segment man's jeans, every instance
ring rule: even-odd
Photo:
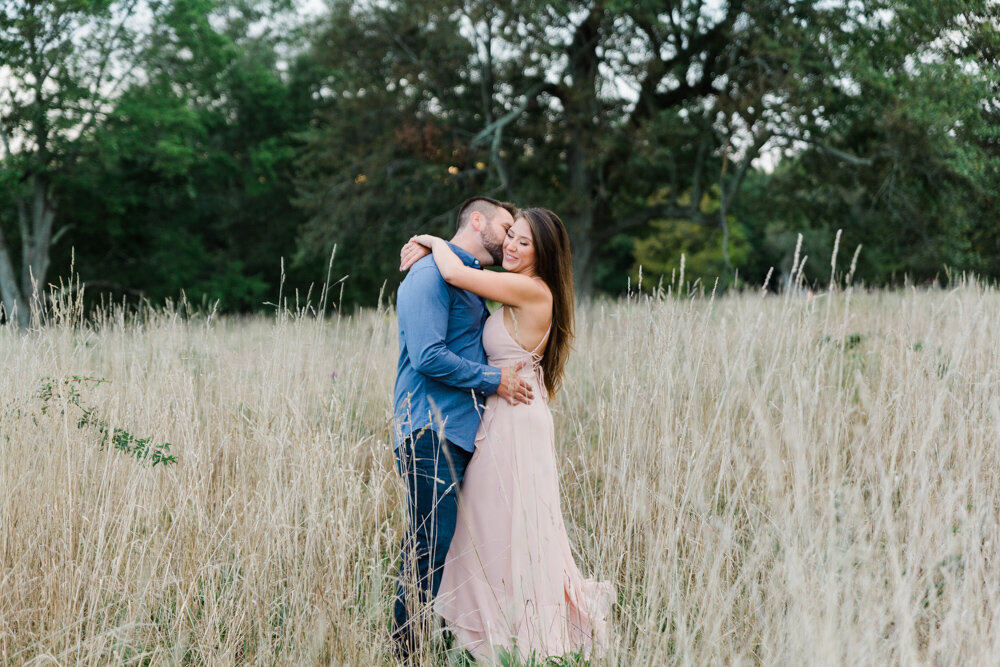
[[[406,483],[409,523],[402,544],[402,559],[394,608],[393,636],[405,654],[413,651],[427,630],[430,616],[428,606],[439,590],[445,560],[456,528],[458,494],[465,471],[472,454],[440,437],[433,430],[425,429],[405,438],[396,451],[397,466]]]

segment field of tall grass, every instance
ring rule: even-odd
[[[1000,654],[1000,292],[969,282],[949,290],[843,291],[817,295],[643,296],[582,306],[577,313],[578,337],[563,390],[554,405],[564,512],[578,563],[586,574],[616,583],[612,653],[593,664],[988,664]],[[0,646],[3,664],[393,664],[388,627],[405,508],[391,453],[391,393],[397,352],[395,316],[390,307],[318,318],[301,312],[245,320],[169,308],[125,315],[113,310],[86,322],[69,311],[28,332],[0,329]],[[432,647],[420,657],[426,664],[453,664],[459,657]]]

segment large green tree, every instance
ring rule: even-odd
[[[42,88],[41,107],[25,85],[34,79],[16,80],[8,94],[22,103],[19,114],[6,115],[7,127],[32,128],[48,116],[65,125],[43,151],[11,130],[0,199],[19,203],[7,210],[31,210],[30,188],[48,193],[47,218],[41,217],[42,234],[8,214],[3,230],[27,249],[6,256],[10,263],[28,257],[8,311],[16,304],[23,323],[33,279],[44,289],[44,275],[35,256],[66,272],[75,253],[75,268],[92,292],[157,302],[185,291],[189,299],[217,301],[227,310],[248,310],[277,295],[282,256],[291,258],[301,215],[291,204],[296,134],[308,125],[314,98],[309,63],[297,59],[298,19],[289,0],[166,0],[142,3],[142,43],[135,32],[107,67],[119,72],[120,85],[95,92],[96,110],[81,123],[70,123],[59,105],[75,105],[54,94],[64,89],[50,83]],[[121,25],[125,10],[136,11],[132,5],[77,3],[75,19],[92,31],[94,25]],[[65,46],[49,55],[53,71],[78,66],[74,49],[86,49],[88,42],[76,33]],[[24,4],[22,20],[26,26],[36,14],[45,19],[52,3]],[[46,236],[57,218],[60,230]],[[28,113],[43,108],[49,116]]]
[[[597,282],[611,288],[610,269],[624,278],[635,254],[632,238],[643,238],[640,253],[665,269],[676,258],[677,230],[686,230],[690,247],[704,247],[706,269],[760,281],[772,263],[785,270],[799,232],[808,235],[813,255],[830,252],[836,228],[845,228],[845,245],[867,244],[862,275],[879,280],[943,264],[986,271],[995,245],[996,135],[996,3],[990,0],[852,2],[743,0],[716,3],[517,0],[501,5],[475,1],[426,0],[362,5],[335,3],[327,26],[314,43],[315,57],[330,69],[323,88],[327,110],[310,134],[302,168],[300,202],[310,215],[300,254],[339,240],[351,246],[354,265],[374,283],[393,276],[394,249],[415,228],[442,230],[460,200],[478,192],[556,209],[571,231],[578,292],[588,294]],[[759,157],[777,170],[772,178],[754,172]]]
[[[741,203],[740,213],[753,227],[752,241],[758,249],[755,271],[762,271],[769,263],[787,270],[797,233],[805,233],[810,254],[825,257],[810,274],[816,279],[829,278],[828,258],[837,228],[844,231],[842,246],[863,246],[857,275],[871,283],[932,279],[950,269],[997,277],[1000,210],[996,193],[1000,184],[998,101],[1000,34],[1000,10],[996,2],[966,1],[889,3],[881,14],[849,27],[836,63],[843,85],[810,90],[824,112],[799,130],[805,140],[771,175],[755,179],[754,188]]]
[[[94,158],[72,191],[81,219],[68,238],[78,250],[77,268],[87,283],[116,294],[142,296],[157,303],[184,290],[189,299],[216,301],[226,310],[249,310],[278,295],[282,256],[292,258],[300,215],[291,205],[293,163],[297,142],[294,136],[308,125],[312,103],[307,64],[299,67],[290,47],[297,33],[283,2],[223,3],[216,0],[176,0],[160,8],[144,63],[145,79],[122,94],[94,139]]]
[[[63,188],[80,167],[83,150],[123,88],[134,80],[137,49],[145,26],[136,16],[137,0],[9,0],[0,5],[0,50],[4,85],[0,91],[0,142],[3,148],[3,168],[0,183],[5,199],[14,204],[13,216],[7,210],[0,214],[0,290],[5,316],[26,325],[37,290],[44,290],[49,271],[51,249],[68,227],[59,225]]]
[[[310,172],[303,175],[303,203],[313,215],[307,238],[346,238],[362,213],[365,227],[395,232],[392,239],[378,239],[366,249],[384,255],[415,226],[446,218],[463,196],[485,191],[525,204],[550,206],[563,216],[572,237],[578,292],[592,291],[602,250],[619,234],[632,233],[659,217],[685,218],[721,228],[722,258],[728,263],[728,217],[751,165],[762,150],[795,142],[797,118],[816,112],[806,96],[794,94],[795,89],[837,78],[827,64],[843,23],[861,9],[824,2],[779,2],[743,0],[711,5],[701,2],[539,2],[524,0],[499,4],[429,0],[417,3],[392,2],[360,7],[336,2],[328,28],[315,43],[315,53],[332,68],[326,85],[330,109],[310,138]],[[720,205],[708,218],[698,203],[713,185],[720,194]],[[363,187],[379,205],[358,209],[358,192]],[[411,196],[406,184],[418,184]]]
[[[787,271],[797,234],[804,233],[811,257],[828,255],[837,228],[844,228],[842,248],[864,244],[859,274],[870,281],[931,277],[947,266],[995,276],[1000,250],[997,195],[1000,167],[997,3],[993,0],[831,2],[758,0],[653,2],[428,0],[361,3],[332,0],[326,19],[300,29],[292,0],[13,0],[0,6],[0,287],[4,314],[26,324],[36,286],[43,289],[53,266],[68,269],[72,250],[80,276],[98,290],[159,300],[180,292],[236,310],[254,309],[277,290],[280,257],[296,256],[287,288],[323,277],[331,247],[339,245],[334,275],[348,274],[345,297],[371,303],[387,280],[394,287],[396,249],[414,231],[449,234],[459,202],[476,193],[555,209],[565,220],[572,236],[578,292],[622,289],[630,270],[669,274],[686,254],[688,277],[761,280],[770,266]]]
[[[299,158],[300,205],[312,216],[300,239],[299,264],[324,259],[336,243],[341,271],[351,274],[345,285],[345,297],[352,301],[373,302],[385,280],[395,277],[399,244],[410,234],[424,229],[447,235],[456,205],[471,194],[507,195],[499,185],[502,179],[487,170],[487,157],[469,149],[471,136],[482,125],[483,101],[491,96],[472,81],[469,66],[476,56],[472,44],[461,35],[461,17],[432,3],[378,5],[362,10],[347,2],[338,2],[315,40],[312,56],[325,74],[320,91],[323,110],[304,138],[306,147]],[[492,161],[491,170],[502,169],[504,165]]]

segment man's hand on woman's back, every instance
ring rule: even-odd
[[[520,361],[516,366],[507,367],[502,369],[500,384],[496,391],[496,395],[505,400],[512,405],[522,403],[527,404],[533,400],[533,392],[531,386],[516,374],[527,365],[527,361]]]

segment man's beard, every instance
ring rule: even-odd
[[[492,258],[494,267],[495,266],[501,265],[503,260],[503,241],[495,242],[486,237],[485,231],[480,231],[480,239],[484,248]]]

